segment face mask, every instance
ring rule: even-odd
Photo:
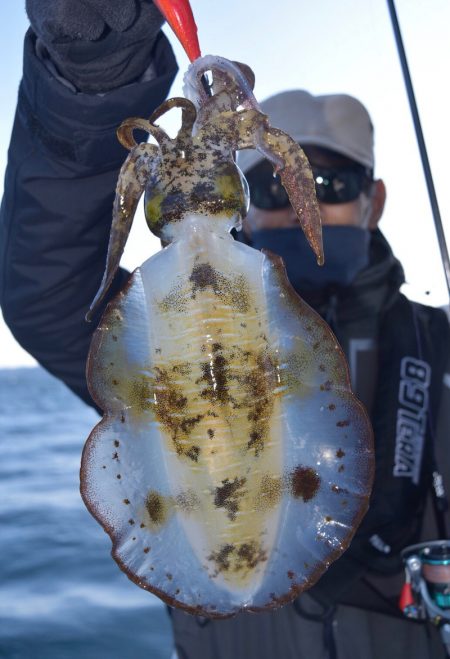
[[[313,252],[300,228],[269,229],[252,232],[252,246],[257,249],[268,249],[283,258],[290,282],[297,291],[317,290],[332,285],[347,286],[352,283],[358,273],[369,264],[369,254],[370,230],[349,226],[322,226],[325,261],[324,266],[318,266]]]

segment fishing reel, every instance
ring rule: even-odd
[[[405,568],[406,580],[400,597],[399,606],[406,617],[418,620],[429,620],[439,629],[443,643],[450,657],[450,540],[438,540],[408,546],[401,553]]]

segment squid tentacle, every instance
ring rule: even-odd
[[[248,71],[249,67],[245,66],[241,66],[239,62],[233,62],[221,57],[213,56],[205,56],[192,64],[184,79],[184,92],[194,103],[198,107],[208,106],[211,102],[214,103],[214,96],[218,95],[214,87],[214,74],[220,78],[220,73],[224,73],[234,84],[234,88],[231,94],[228,89],[229,99],[233,101],[235,105],[234,109],[239,106],[249,109],[259,109],[258,103],[253,93],[254,78],[250,77]],[[201,83],[202,76],[209,71],[213,71],[213,89],[215,93],[212,97],[208,96]]]

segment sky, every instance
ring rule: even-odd
[[[404,291],[412,299],[434,306],[448,305],[448,293],[410,112],[386,3],[382,0],[325,0],[313,3],[302,0],[255,1],[229,0],[219,3],[208,0],[190,0],[197,23],[202,53],[218,55],[244,62],[252,67],[256,76],[255,96],[260,100],[285,89],[303,88],[315,94],[332,93],[348,93],[360,99],[368,108],[375,126],[376,175],[385,181],[388,193],[387,203],[380,226],[405,269],[407,281]],[[446,0],[397,0],[396,4],[447,240],[450,244],[450,187],[448,183],[450,78],[448,68],[450,61],[448,30],[450,23],[450,3]],[[0,6],[0,23],[3,27],[0,49],[0,192],[21,73],[23,36],[28,24],[22,0],[3,0]],[[148,231],[139,210],[122,262],[128,269],[134,269],[159,248],[159,243]],[[15,341],[0,318],[0,368],[35,364],[33,360]],[[165,28],[175,50],[180,70],[171,92],[172,96],[182,95],[182,75],[189,64],[187,58],[169,29]]]

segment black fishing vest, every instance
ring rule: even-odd
[[[375,440],[375,479],[369,510],[362,522],[347,552],[333,564],[310,593],[325,606],[344,601],[349,604],[367,608],[367,592],[364,602],[358,601],[356,581],[367,573],[396,574],[402,567],[400,552],[404,547],[418,541],[427,497],[432,483],[432,475],[435,468],[434,432],[450,345],[450,331],[447,317],[443,311],[413,303],[400,294],[398,299],[383,316],[380,327],[378,376],[373,409],[371,414]]]

